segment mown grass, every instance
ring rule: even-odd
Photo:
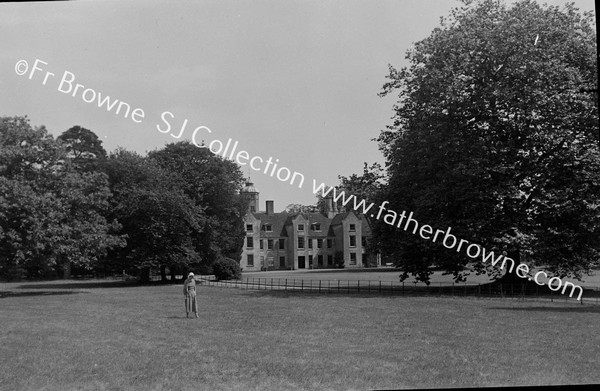
[[[181,287],[177,285],[138,286],[109,286],[79,284],[69,287],[55,283],[40,283],[31,288],[31,284],[0,284],[0,291],[12,293],[0,295],[0,390],[168,390],[190,389],[213,390],[319,390],[379,389],[599,383],[600,353],[600,306],[440,297],[387,297],[352,295],[318,295],[271,291],[256,291],[200,286],[198,290],[201,312],[200,319],[185,319]]]

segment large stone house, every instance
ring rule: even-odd
[[[332,268],[342,264],[347,268],[355,268],[373,265],[376,258],[366,253],[366,244],[371,236],[370,226],[366,218],[353,212],[339,212],[331,198],[326,199],[327,209],[322,213],[274,213],[274,201],[270,200],[266,202],[264,211],[259,211],[259,192],[249,181],[240,193],[249,200],[249,207],[245,217],[246,237],[240,261],[240,265],[244,271],[258,271],[263,270]]]

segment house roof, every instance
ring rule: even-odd
[[[261,235],[268,238],[271,237],[275,238],[282,237],[288,237],[287,232],[285,226],[292,223],[287,223],[290,219],[291,215],[285,212],[268,214],[265,212],[258,212],[252,213],[255,217],[261,221]],[[272,231],[264,231],[264,225],[269,223],[272,227]]]
[[[268,214],[265,212],[248,213],[261,222],[261,236],[265,238],[276,238],[288,236],[286,227],[293,224],[293,220],[301,216],[308,221],[307,231],[310,237],[325,238],[335,236],[333,230],[333,226],[341,224],[342,222],[351,212],[347,212],[339,213],[331,219],[325,215],[317,212],[303,213],[304,212],[293,213],[281,212]],[[365,218],[356,215],[361,221],[362,231],[363,235],[370,236],[371,232],[370,226]],[[265,231],[264,226],[270,223],[272,231]],[[313,230],[315,223],[320,225],[320,230]]]

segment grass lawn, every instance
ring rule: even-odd
[[[322,295],[198,286],[201,319],[185,319],[181,285],[132,286],[83,282],[47,282],[43,283],[0,284],[0,390],[169,390],[190,389],[213,390],[311,390],[388,389],[426,387],[458,387],[600,383],[600,306],[490,299],[434,297],[387,297],[352,295]]]

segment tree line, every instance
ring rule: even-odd
[[[124,273],[147,280],[151,272],[160,273],[165,280],[167,275],[184,274],[190,269],[208,271],[212,263],[223,258],[239,259],[245,233],[242,218],[247,206],[239,194],[244,178],[238,166],[188,142],[170,144],[145,156],[121,148],[107,154],[96,134],[80,126],[73,126],[55,139],[44,126],[32,128],[27,117],[0,117],[0,278],[9,280],[23,278],[68,277],[71,273],[103,276]]]

